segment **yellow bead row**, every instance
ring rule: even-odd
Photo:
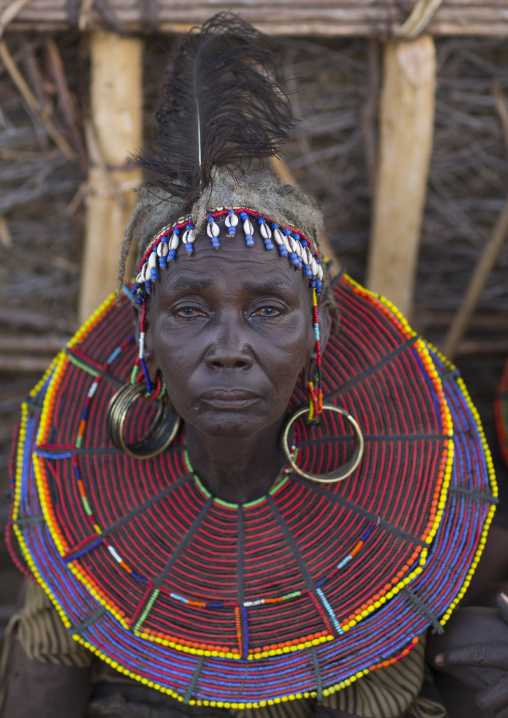
[[[69,347],[73,347],[86,337],[95,326],[102,318],[105,313],[111,309],[115,302],[116,298],[116,293],[112,293],[85,322],[80,328],[67,345]]]
[[[21,500],[21,493],[23,474],[23,449],[26,441],[26,437],[28,414],[29,409],[26,403],[21,404],[21,417],[18,435],[18,443],[16,459],[14,498],[12,513],[12,521],[15,522],[18,516],[19,508]],[[15,523],[14,528],[16,529]]]
[[[79,582],[83,584],[100,605],[104,607],[108,612],[112,614],[119,623],[127,630],[130,628],[128,622],[126,621],[124,612],[120,611],[117,606],[108,599],[98,587],[95,582],[83,569],[79,567],[76,561],[70,561],[67,565]]]
[[[419,355],[427,373],[437,392],[442,414],[442,429],[444,441],[443,455],[447,457],[441,485],[436,513],[429,523],[423,537],[426,543],[431,544],[441,523],[452,474],[453,464],[453,423],[450,411],[444,395],[441,379],[424,341],[420,337],[415,343],[415,349]],[[391,318],[406,338],[418,337],[417,333],[412,329],[406,319],[393,303],[380,295],[368,290],[347,275],[344,275],[345,282],[349,283],[355,293],[363,297],[381,309],[383,313]],[[343,630],[348,630],[379,608],[388,600],[392,598],[422,572],[426,562],[428,550],[423,550],[420,556],[418,567],[396,584],[385,594],[367,604],[360,614],[342,625]]]
[[[482,554],[486,543],[488,533],[496,508],[493,503],[490,508],[484,524],[480,539],[479,544],[472,563],[460,590],[440,620],[441,625],[445,625],[449,619],[453,611],[464,596],[466,591],[469,586]],[[495,474],[494,466],[491,454],[485,435],[479,414],[472,401],[462,378],[459,375],[457,382],[472,414],[482,445],[485,457],[490,487],[494,497],[498,497],[498,489]],[[434,347],[430,344],[428,344],[446,366],[448,370],[454,370],[455,366]]]
[[[350,277],[349,275],[345,274],[342,278],[348,283],[349,283],[355,293],[370,299],[372,303],[379,306],[384,313],[387,313],[383,310],[386,309],[396,318],[398,323],[400,323],[400,328],[408,339],[418,335],[410,326],[407,320],[402,313],[398,310],[396,306],[385,297],[379,294],[373,292],[367,289]]]
[[[44,444],[49,435],[57,393],[69,363],[66,353],[62,351],[56,358],[51,367],[54,371],[53,377],[45,395],[36,442],[39,446]],[[65,555],[69,548],[58,526],[51,504],[49,492],[49,487],[45,470],[36,454],[32,456],[37,485],[44,516],[51,535],[61,556]],[[74,346],[80,341],[92,330],[114,303],[116,295],[112,293],[81,327],[67,345],[68,348]],[[37,384],[40,388],[43,380]]]
[[[235,652],[215,651],[203,649],[199,649],[179,643],[178,639],[174,640],[164,638],[141,631],[135,633],[136,636],[162,645],[184,653],[195,655],[208,657],[234,659],[241,660],[242,658],[239,652]],[[248,653],[247,660],[256,660],[294,652],[322,644],[334,640],[333,635],[327,635],[319,638],[306,641],[290,646],[286,646],[271,650],[253,653]]]

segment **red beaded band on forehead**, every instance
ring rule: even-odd
[[[319,294],[322,288],[323,271],[320,262],[318,251],[314,243],[308,239],[297,229],[289,225],[279,225],[270,218],[256,211],[243,207],[224,208],[220,207],[208,212],[207,223],[207,233],[215,250],[220,248],[220,229],[215,219],[225,216],[228,232],[225,236],[229,238],[235,237],[238,226],[241,222],[247,246],[254,246],[252,217],[257,220],[266,250],[271,251],[277,246],[281,256],[287,256],[296,269],[302,269],[309,280],[309,287]],[[147,247],[139,264],[139,272],[133,287],[133,292],[139,304],[148,299],[152,290],[152,282],[159,280],[159,269],[165,269],[169,262],[175,259],[178,248],[183,244],[188,255],[193,253],[196,234],[192,217],[182,218],[175,223],[161,229]]]
[[[268,216],[246,207],[235,207],[233,208],[218,208],[208,212],[208,223],[210,217],[215,218],[223,216],[232,213],[238,216],[243,212],[259,220],[263,220],[271,225],[280,226],[282,230],[289,230],[290,232],[299,236],[301,240],[306,242],[315,256],[320,256],[315,243],[310,240],[298,229],[290,225],[278,225]],[[178,219],[177,223],[167,225],[157,233],[146,249],[139,265],[140,270],[143,264],[147,260],[154,245],[159,243],[164,234],[168,235],[175,228],[180,229],[189,223],[193,224],[192,217]]]
[[[310,381],[308,389],[310,410],[309,419],[316,417],[322,412],[321,366],[321,357],[317,295],[322,292],[323,272],[316,246],[297,229],[289,225],[279,225],[267,216],[246,207],[218,208],[208,211],[207,222],[207,234],[215,250],[221,249],[220,238],[221,231],[216,219],[224,217],[227,230],[226,238],[236,237],[237,227],[241,223],[247,247],[254,246],[254,228],[251,217],[257,220],[266,251],[273,251],[276,245],[281,257],[287,257],[296,270],[302,270],[309,281],[309,287],[312,291],[314,328],[318,361],[316,390]],[[178,248],[183,244],[187,254],[193,254],[196,234],[192,217],[179,219],[175,224],[167,225],[158,232],[145,251],[139,265],[139,272],[133,285],[132,292],[138,304],[142,305],[142,310],[137,367],[142,368],[146,379],[149,395],[151,391],[151,383],[143,356],[145,333],[146,306],[152,291],[152,283],[159,280],[159,270],[167,268],[168,263],[175,259]]]

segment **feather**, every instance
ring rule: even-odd
[[[225,167],[233,174],[244,171],[252,160],[278,155],[280,143],[287,140],[294,123],[287,96],[273,79],[274,63],[265,36],[234,14],[219,13],[206,22],[198,33],[191,31],[184,39],[165,76],[159,107],[156,114],[157,129],[149,149],[136,155],[134,159],[145,171],[149,181],[190,204],[204,188],[212,184],[214,168]]]

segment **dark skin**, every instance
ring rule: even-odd
[[[195,254],[191,257],[180,251],[176,263],[164,271],[154,290],[148,313],[146,340],[148,366],[152,381],[161,370],[170,399],[185,423],[189,458],[197,474],[214,495],[235,503],[245,503],[266,494],[286,462],[279,438],[290,398],[299,375],[311,377],[315,364],[315,339],[312,321],[310,292],[302,271],[295,271],[288,259],[279,258],[276,250],[266,251],[258,234],[254,247],[248,248],[241,239],[225,240],[219,252],[214,250],[206,236],[198,239]],[[330,318],[327,304],[320,306],[320,322],[323,347],[330,332]]]
[[[431,662],[438,670],[448,674],[461,682],[454,685],[447,683],[440,687],[451,694],[450,718],[475,718],[480,715],[478,708],[483,711],[490,710],[496,718],[508,718],[508,597],[502,592],[497,599],[497,610],[493,608],[474,606],[459,608],[452,616],[442,636],[429,636],[427,651]],[[464,707],[457,705],[464,698]]]

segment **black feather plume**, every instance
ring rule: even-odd
[[[156,116],[158,128],[147,151],[139,153],[134,160],[144,168],[150,181],[190,203],[212,180],[213,167],[226,167],[232,172],[243,169],[254,159],[260,159],[279,154],[279,144],[287,139],[293,124],[291,109],[285,94],[273,79],[274,70],[273,61],[265,36],[232,13],[219,13],[206,22],[198,33],[192,32],[185,37],[164,78],[161,100]]]

